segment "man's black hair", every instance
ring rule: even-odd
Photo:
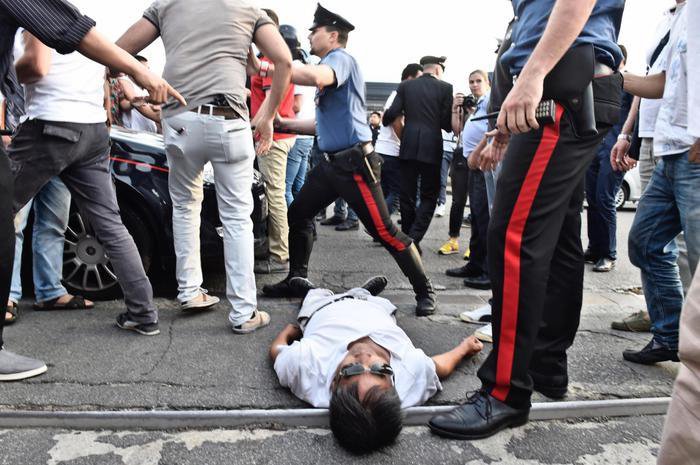
[[[370,113],[370,117],[372,115],[377,115],[381,120],[382,116],[381,112],[377,111],[373,111]]]
[[[621,44],[618,44],[618,45],[621,50],[623,57],[624,62],[626,63],[628,58],[628,52],[625,46]]]
[[[338,37],[337,41],[342,47],[346,47],[349,39],[349,31],[345,29],[334,26],[328,25],[324,26],[328,32],[338,32]]]
[[[329,409],[331,430],[341,446],[354,454],[363,454],[371,452],[393,443],[402,429],[402,418],[401,402],[397,392],[393,386],[387,389],[376,386],[367,391],[363,400],[359,401],[358,386],[357,382],[346,386],[340,386],[335,389],[331,397]]]
[[[415,78],[419,72],[423,71],[423,66],[417,63],[411,63],[405,67],[402,73],[401,82],[409,78]]]

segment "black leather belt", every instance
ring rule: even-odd
[[[360,145],[365,156],[370,154],[374,152],[374,145],[370,142],[365,142],[358,145]],[[336,155],[346,151],[349,149],[344,149],[339,151],[327,152],[323,152],[324,157],[329,161],[335,161]]]
[[[190,110],[190,111],[200,115],[219,116],[223,117],[227,120],[233,120],[242,118],[233,109],[227,106],[220,106],[208,104],[204,104],[194,108]]]

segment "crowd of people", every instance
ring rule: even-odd
[[[162,134],[168,161],[178,298],[182,311],[204,311],[221,302],[203,288],[199,233],[205,164],[212,168],[223,235],[229,322],[235,334],[252,333],[270,324],[270,314],[258,308],[255,274],[284,273],[282,281],[262,287],[264,296],[303,298],[296,325],[287,325],[269,347],[278,381],[311,406],[329,408],[331,428],[342,446],[363,453],[392,443],[402,428],[401,409],[427,402],[462,359],[479,352],[486,341],[494,346],[477,373],[483,386],[452,412],[434,417],[428,425],[438,435],[460,439],[482,438],[527,422],[533,390],[556,400],[566,397],[569,381],[567,354],[579,328],[585,261],[597,272],[613,272],[617,258],[615,198],[625,172],[639,164],[644,189],[629,236],[629,259],[640,270],[647,310],[611,324],[615,330],[652,332],[648,345],[621,354],[632,363],[682,362],[660,452],[660,464],[686,463],[700,453],[697,440],[700,364],[700,282],[696,270],[700,253],[699,33],[688,26],[700,20],[699,0],[681,0],[662,18],[647,60],[646,76],[623,72],[628,51],[617,43],[625,2],[621,0],[517,0],[492,72],[476,69],[465,77],[470,94],[456,93],[443,78],[447,57],[427,56],[406,65],[382,112],[367,112],[362,66],[346,49],[354,24],[318,4],[308,36],[311,57],[304,51],[295,28],[282,23],[276,13],[238,0],[156,0],[114,45],[98,32],[94,21],[63,0],[0,0],[0,92],[3,98],[0,168],[0,301],[8,301],[0,330],[20,317],[22,237],[31,208],[34,212],[33,264],[36,310],[93,308],[95,302],[69,293],[61,284],[63,242],[72,198],[104,245],[123,292],[126,311],[117,317],[117,327],[147,336],[159,335],[157,307],[134,241],[122,223],[110,173],[108,124]],[[438,312],[438,296],[423,266],[421,245],[434,217],[446,214],[448,181],[453,189],[447,241],[435,252],[443,256],[460,253],[459,235],[465,222],[472,228],[463,266],[445,271],[468,287],[492,291],[488,305],[461,313],[461,320],[485,325],[449,352],[428,358],[396,324],[394,304],[379,296],[388,283],[381,275],[338,295],[309,281],[309,263],[319,223],[344,231],[363,229],[390,254],[413,287],[418,318]],[[269,209],[269,258],[254,261],[251,184],[254,165],[264,176]],[[0,381],[22,380],[46,372],[46,363],[7,351],[0,340]],[[141,51],[160,37],[167,57],[162,79],[151,72]],[[587,199],[588,246],[581,245],[581,212]],[[334,215],[325,219],[325,209],[335,201]]]

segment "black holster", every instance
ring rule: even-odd
[[[595,67],[595,53],[592,45],[587,44],[578,46],[569,50],[545,78],[543,92],[543,100],[552,99],[561,104],[570,116],[574,135],[578,138],[591,137],[597,135],[595,110],[594,105],[593,80]]]

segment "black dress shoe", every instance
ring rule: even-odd
[[[461,267],[448,269],[445,273],[449,276],[453,277],[464,278],[475,278],[483,275],[483,271],[480,270],[470,263],[468,263]]]
[[[476,289],[487,290],[491,289],[491,283],[489,278],[487,274],[483,274],[477,277],[468,277],[464,279],[464,286]]]
[[[380,294],[386,287],[388,283],[388,279],[384,276],[376,276],[367,280],[361,287],[369,291],[371,295],[376,296]]]
[[[310,290],[318,288],[311,281],[306,278],[300,277],[294,277],[289,279],[288,286],[295,295],[296,297],[300,297],[304,298]]]
[[[359,221],[357,220],[345,220],[345,221],[335,227],[336,232],[337,231],[346,231],[359,230]]]
[[[290,278],[288,277],[283,280],[275,284],[263,286],[262,291],[265,296],[270,297],[280,298],[289,297],[295,297],[295,291],[290,287],[289,282]]]
[[[458,407],[449,413],[435,416],[429,422],[430,430],[440,436],[456,439],[480,439],[489,437],[506,428],[524,425],[528,421],[529,409],[516,409],[492,397],[486,391],[482,390],[472,395],[465,404]]]
[[[346,220],[343,218],[335,215],[331,217],[320,221],[320,224],[326,226],[335,226],[340,224],[344,222]]]
[[[650,365],[660,362],[669,361],[679,362],[679,359],[677,349],[670,349],[655,343],[653,339],[640,351],[626,350],[623,353],[623,358],[628,361],[639,364]]]
[[[584,252],[584,261],[587,263],[596,263],[601,257],[597,254],[593,253],[590,248],[587,248]]]

